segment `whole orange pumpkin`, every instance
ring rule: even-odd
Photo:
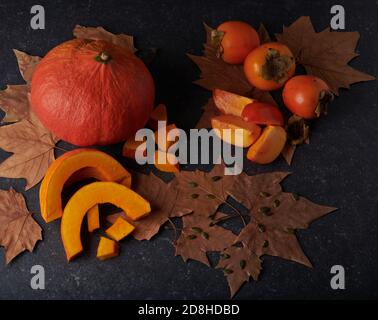
[[[153,109],[155,92],[154,83],[150,73],[142,61],[133,54],[123,48],[101,40],[90,40],[76,39],[61,44],[50,51],[39,63],[33,75],[31,86],[31,104],[33,110],[45,127],[58,137],[66,141],[79,146],[102,145],[117,143],[126,140],[146,124]]]

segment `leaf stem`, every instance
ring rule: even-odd
[[[54,148],[61,151],[66,152],[68,152],[71,151],[64,148],[60,147],[56,145],[55,144]]]
[[[233,212],[236,212],[242,221],[244,226],[248,225],[247,224],[243,214],[235,207],[231,204],[226,201],[224,203],[230,207],[235,211]]]
[[[168,218],[168,222],[169,222],[171,226],[174,231],[174,241],[178,240],[177,239],[177,228],[173,222],[170,218]]]
[[[223,221],[231,220],[230,219],[243,217],[243,218],[248,216],[249,215],[244,215],[240,213],[240,215],[232,215],[226,216],[213,220],[214,225],[215,224]]]
[[[212,192],[203,187],[200,183],[198,183],[198,187],[203,190],[207,193],[213,194],[216,199],[222,203],[226,204],[227,205],[233,209],[238,215],[241,219],[244,226],[248,225],[247,224],[245,219],[244,218],[242,213],[235,207],[224,199],[220,197]],[[188,180],[187,178],[186,180]]]

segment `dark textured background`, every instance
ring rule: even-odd
[[[246,284],[236,297],[241,299],[288,298],[351,298],[378,297],[378,263],[377,258],[378,236],[377,217],[378,213],[377,178],[378,138],[377,83],[373,82],[354,85],[350,91],[343,91],[331,107],[329,116],[316,122],[311,137],[311,145],[300,148],[290,169],[282,160],[264,168],[248,165],[249,172],[283,169],[295,173],[284,182],[286,190],[296,191],[316,202],[338,207],[338,211],[314,223],[310,229],[299,232],[300,242],[314,265],[313,269],[277,258],[266,257],[263,264],[264,268],[259,281]],[[271,33],[279,32],[284,24],[288,25],[301,15],[311,15],[317,30],[325,28],[330,22],[329,10],[334,1],[143,1],[7,1],[0,2],[0,86],[22,82],[11,48],[15,48],[37,55],[43,55],[50,49],[61,42],[70,39],[75,23],[90,26],[101,25],[115,33],[125,32],[135,36],[137,48],[159,48],[159,54],[150,66],[156,81],[158,94],[157,101],[168,104],[170,118],[182,127],[189,128],[195,124],[209,93],[191,84],[198,76],[198,70],[186,56],[186,52],[199,54],[205,37],[202,27],[203,20],[213,27],[228,19],[242,19],[256,26],[263,21]],[[44,241],[39,242],[33,254],[23,254],[7,267],[3,261],[4,250],[0,249],[0,298],[33,299],[129,298],[134,299],[195,299],[218,298],[225,299],[229,297],[227,283],[220,271],[215,271],[197,262],[184,263],[180,257],[175,257],[171,243],[172,231],[164,230],[151,242],[138,242],[129,238],[123,242],[121,256],[105,263],[95,260],[95,240],[91,252],[69,264],[66,261],[59,235],[59,221],[46,226],[38,213],[34,216],[43,228]],[[352,65],[372,74],[377,74],[378,39],[376,17],[378,6],[376,1],[337,1],[345,6],[347,16],[346,27],[348,31],[360,30],[361,39],[358,49],[361,55]],[[46,6],[46,31],[33,31],[30,27],[30,7],[37,3]],[[330,267],[336,264],[342,264],[346,270],[346,291],[333,291],[330,287]],[[46,291],[33,291],[30,287],[30,268],[36,264],[44,265],[46,272]],[[30,211],[39,212],[37,187],[25,193]],[[0,179],[0,187],[5,190],[13,186],[18,191],[23,192],[24,182],[19,180]],[[120,151],[119,146],[110,149],[117,155]],[[2,160],[7,156],[5,152],[1,152]]]

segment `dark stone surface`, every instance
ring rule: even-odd
[[[247,170],[252,173],[257,171],[288,170],[294,173],[284,184],[286,190],[296,191],[316,202],[338,207],[338,211],[314,223],[310,229],[299,232],[300,242],[314,265],[314,270],[277,258],[265,257],[263,265],[264,269],[259,281],[246,284],[236,297],[241,299],[290,298],[350,298],[377,297],[378,275],[377,245],[378,240],[377,211],[378,207],[377,184],[378,133],[377,82],[354,85],[351,91],[343,91],[332,105],[329,116],[317,121],[312,134],[311,145],[301,147],[290,169],[282,160],[263,168],[249,164]],[[158,92],[157,102],[166,102],[171,119],[184,129],[193,126],[200,115],[200,109],[210,94],[190,83],[198,77],[198,70],[184,53],[200,53],[203,40],[202,21],[214,26],[227,19],[242,19],[256,26],[263,21],[271,33],[279,32],[284,24],[288,25],[301,15],[311,15],[317,30],[327,27],[330,19],[329,10],[334,1],[135,1],[25,1],[4,1],[0,5],[0,63],[1,87],[13,83],[22,83],[11,48],[17,48],[36,55],[43,55],[54,46],[70,38],[75,23],[90,26],[101,25],[115,33],[125,32],[135,36],[138,48],[159,48],[158,55],[150,67],[155,78]],[[152,242],[139,242],[129,239],[122,243],[122,252],[119,258],[104,263],[95,260],[95,240],[89,253],[69,265],[66,261],[59,235],[59,221],[46,225],[37,213],[34,218],[43,226],[44,241],[40,242],[32,254],[23,254],[7,267],[3,262],[4,251],[0,249],[0,298],[33,299],[78,299],[95,298],[116,299],[120,298],[143,299],[184,299],[228,298],[229,294],[226,281],[221,273],[196,262],[184,263],[180,257],[175,257],[171,242],[172,232],[164,229]],[[372,74],[377,74],[378,41],[376,15],[378,5],[376,1],[341,1],[345,6],[347,16],[346,29],[361,31],[361,39],[358,50],[362,54],[352,65]],[[44,5],[46,10],[46,31],[32,31],[29,25],[31,6],[37,3]],[[36,264],[44,265],[46,272],[46,291],[33,291],[30,287],[30,268]],[[333,291],[330,287],[330,269],[337,263],[346,268],[346,290]],[[38,187],[24,193],[31,211],[39,212]],[[21,193],[25,183],[21,180],[0,179],[0,187],[5,190],[12,186]],[[110,150],[119,155],[119,146]],[[2,160],[8,155],[1,151]]]

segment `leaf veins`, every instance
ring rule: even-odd
[[[5,258],[8,265],[17,255],[26,250],[33,251],[35,245],[38,240],[42,240],[42,230],[32,217],[26,206],[25,200],[21,193],[17,193],[12,189],[8,191],[0,190],[0,245],[4,247],[6,251]]]
[[[349,88],[351,84],[364,81],[370,81],[376,78],[353,68],[348,63],[358,55],[355,51],[360,36],[359,32],[337,32],[331,31],[329,27],[320,32],[316,32],[309,16],[302,16],[288,27],[284,27],[282,34],[275,34],[278,41],[285,44],[291,49],[299,64],[303,65],[308,73],[316,76],[326,81],[334,94],[339,95],[339,88]]]
[[[0,176],[8,178],[23,178],[27,180],[26,190],[31,188],[41,181],[48,167],[54,160],[54,151],[55,145],[58,140],[48,131],[43,126],[33,113],[29,117],[17,123],[0,127],[0,148],[13,154],[0,164]]]

